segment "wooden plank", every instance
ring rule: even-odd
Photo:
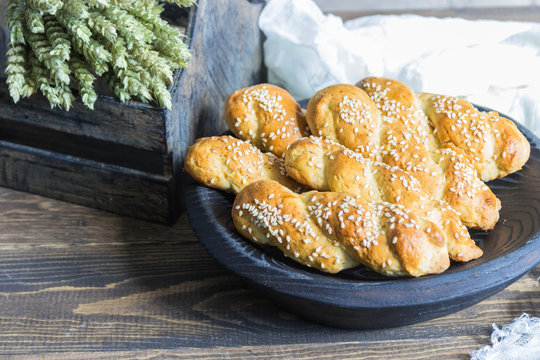
[[[176,218],[177,210],[176,205],[178,201],[172,202],[174,195],[171,190],[172,181],[170,176],[154,175],[135,170],[97,162],[85,159],[0,140],[0,184],[16,189],[102,209],[127,215],[162,222],[169,222]]]
[[[66,133],[37,126],[30,125],[15,121],[0,118],[0,140],[23,145],[62,154],[69,155],[94,161],[165,176],[170,175],[170,166],[166,166],[170,161],[170,156],[162,153],[135,148],[117,143],[100,140],[91,137]]]
[[[306,359],[321,358],[366,359],[393,358],[420,359],[466,359],[469,352],[488,343],[492,323],[504,324],[525,312],[538,316],[540,307],[539,286],[540,266],[500,293],[472,307],[445,317],[406,327],[368,331],[351,331],[329,328],[304,321],[274,305],[270,300],[227,272],[209,256],[192,233],[184,214],[173,228],[140,221],[0,187],[0,353],[4,355],[20,355],[24,358],[66,359],[135,358],[145,359],[151,356],[177,358],[210,358],[221,356],[237,359],[250,358],[289,358]]]
[[[177,174],[185,156],[187,146],[200,137],[223,133],[227,129],[223,116],[224,101],[229,94],[240,88],[263,82],[266,77],[263,68],[262,45],[262,35],[257,25],[258,16],[264,4],[262,1],[237,0],[233,1],[216,0],[214,1],[199,1],[198,6],[192,8],[194,20],[187,30],[187,36],[191,38],[192,60],[189,67],[180,74],[181,87],[176,87],[173,96],[173,102],[178,105],[167,115],[167,146],[171,148],[174,155],[173,165]]]
[[[432,16],[441,18],[450,17],[458,17],[472,20],[485,19],[509,21],[520,21],[537,22],[540,17],[540,6],[519,7],[500,7],[478,8],[424,9],[394,10],[367,10],[346,12],[340,11],[333,11],[334,14],[341,17],[345,20],[348,20],[363,16],[378,15],[386,15],[415,14],[425,16]]]
[[[166,116],[167,146],[173,153],[172,164],[176,191],[180,194],[183,181],[183,163],[188,146],[200,137],[221,134],[227,129],[223,116],[224,101],[229,94],[240,88],[263,82],[266,78],[263,64],[262,43],[262,36],[256,21],[264,5],[262,1],[239,0],[229,1],[225,0],[205,1],[200,0],[197,7],[192,7],[190,16],[193,20],[189,25],[186,31],[187,36],[191,39],[190,46],[193,58],[188,69],[182,71],[178,80],[182,85],[174,88],[173,103],[177,104]]]
[[[72,109],[68,112],[58,109],[51,109],[47,100],[42,95],[36,95],[30,98],[21,100],[15,105],[9,95],[4,76],[0,76],[0,117],[27,124],[46,128],[67,133],[91,137],[101,140],[114,142],[137,148],[161,152],[165,151],[163,132],[164,123],[162,110],[145,105],[132,102],[121,103],[109,97],[100,95],[93,111],[87,108],[77,99],[73,104]]]
[[[315,343],[311,344],[267,346],[246,346],[231,348],[227,347],[205,348],[186,348],[171,350],[157,350],[139,351],[63,353],[41,354],[39,360],[74,360],[78,359],[97,360],[114,359],[118,360],[127,359],[147,360],[160,359],[191,359],[196,360],[221,358],[234,360],[255,359],[269,360],[274,359],[311,359],[368,360],[393,359],[403,359],[412,360],[429,359],[448,360],[471,359],[466,355],[472,350],[489,343],[489,337],[483,333],[477,339],[446,337],[439,338],[437,342],[428,339],[412,340],[399,340],[377,341],[367,343],[360,341],[343,343],[321,344]],[[7,356],[6,359],[13,360],[25,360],[34,359],[34,355]]]
[[[330,0],[315,0],[315,2],[324,12],[350,12],[373,11],[406,11],[429,10],[468,9],[502,7],[525,7],[537,5],[535,0],[477,0],[473,1],[467,0],[388,0],[384,1],[374,0],[364,0],[360,2],[356,0],[342,0],[338,1]]]

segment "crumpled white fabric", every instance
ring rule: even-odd
[[[269,0],[259,19],[259,25],[266,37],[264,44],[264,56],[270,82],[284,87],[297,99],[309,98],[318,90],[334,83],[355,83],[364,77],[372,75],[394,78],[404,82],[417,92],[424,91],[465,97],[472,102],[489,107],[511,116],[524,124],[540,136],[540,23],[510,22],[483,20],[474,21],[455,18],[442,19],[412,15],[379,15],[363,17],[343,23],[339,17],[323,14],[312,0]]]
[[[492,346],[487,345],[471,353],[471,360],[540,360],[540,318],[532,317],[525,313],[520,317],[515,319],[512,323],[505,325],[500,330],[495,323],[493,326],[494,331],[491,336]]]

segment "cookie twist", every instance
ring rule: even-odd
[[[354,194],[368,202],[384,202],[400,204],[408,209],[414,209],[415,214],[437,225],[448,248],[448,252],[451,258],[458,261],[468,261],[482,256],[482,250],[475,245],[466,228],[462,223],[458,214],[449,204],[439,199],[431,198],[421,186],[418,180],[405,171],[382,163],[363,158],[360,154],[354,152],[335,142],[315,137],[300,139],[290,146],[285,156],[285,166],[288,174],[298,182],[314,189],[321,191],[344,192]],[[474,195],[478,198],[488,196],[491,192],[485,190]],[[470,211],[482,217],[482,209],[474,208]],[[476,201],[470,206],[481,204]]]
[[[419,93],[418,98],[424,112],[427,116],[434,129],[437,139],[440,144],[452,143],[469,155],[470,161],[483,181],[489,181],[520,170],[527,161],[530,154],[530,144],[512,121],[501,116],[495,111],[486,112],[478,111],[470,102],[455,97],[425,93]]]
[[[307,126],[304,114],[300,106],[288,92],[276,86],[268,84],[261,84],[251,87],[237,90],[226,99],[224,112],[226,123],[235,136],[251,142],[264,152],[271,152],[279,157],[283,156],[288,145],[305,136],[309,135],[309,130]]]
[[[308,105],[307,114],[307,121],[313,133],[337,142],[369,159],[375,160],[406,170],[419,181],[420,185],[431,198],[444,200],[459,213],[462,221],[469,227],[476,227],[482,229],[491,229],[497,221],[500,202],[487,186],[480,180],[471,161],[471,156],[451,143],[441,144],[436,137],[413,92],[403,84],[391,80],[370,78],[357,84],[368,91],[352,85],[336,85],[327,87],[313,96]]]
[[[407,275],[418,276],[442,272],[449,267],[449,259],[443,235],[437,226],[426,219],[417,216],[402,205],[383,202],[366,202],[361,197],[344,193],[312,191],[298,194],[273,181],[264,180],[253,183],[245,187],[238,195],[233,205],[232,215],[235,226],[241,234],[255,243],[277,246],[285,255],[302,264],[313,267],[325,272],[333,273],[362,264],[379,273],[389,276]]]
[[[259,180],[268,179],[274,180],[295,191],[300,191],[303,187],[287,176],[284,167],[283,160],[270,153],[263,153],[250,143],[228,136],[199,138],[194,144],[188,148],[184,164],[184,170],[197,181],[209,187],[229,192],[238,193],[242,188],[251,183]]]

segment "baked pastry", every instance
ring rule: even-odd
[[[209,187],[229,192],[238,193],[242,188],[251,183],[259,180],[268,179],[274,180],[293,190],[300,191],[303,187],[286,175],[283,160],[270,153],[263,153],[253,145],[249,143],[230,136],[217,136],[198,139],[193,145],[188,148],[184,164],[184,170],[197,181]]]
[[[306,114],[307,123],[313,135],[334,141],[360,154],[365,158],[376,159],[379,153],[380,132],[382,128],[380,112],[367,94],[356,86],[344,84],[337,84],[325,88],[316,93],[309,101]]]
[[[439,199],[435,199],[428,195],[417,180],[404,170],[382,163],[363,158],[360,154],[356,153],[333,141],[315,137],[300,139],[290,146],[285,156],[285,166],[288,174],[298,182],[314,189],[321,191],[344,192],[356,195],[365,201],[375,203],[385,202],[399,204],[410,210],[414,210],[415,214],[437,225],[448,248],[448,252],[451,258],[458,261],[468,261],[482,256],[482,250],[476,246],[456,211],[447,203]],[[471,216],[484,216],[477,207],[480,202],[475,199],[471,205]],[[485,191],[474,194],[479,198],[490,195],[490,191],[486,196]],[[456,176],[448,181],[462,179]]]
[[[449,260],[443,236],[438,226],[423,218],[418,217],[401,205],[383,202],[369,203],[356,196],[345,193],[311,191],[298,195],[275,181],[263,180],[248,185],[239,193],[233,205],[232,216],[236,228],[245,237],[256,243],[277,246],[285,255],[302,264],[316,268],[324,272],[333,273],[362,264],[379,273],[389,276],[407,275],[416,276],[439,273],[448,268]]]
[[[494,112],[482,113],[458,99],[430,94],[415,94],[401,82],[381,78],[367,78],[356,85],[334,85],[320,91],[311,99],[306,114],[285,90],[265,83],[230,94],[225,105],[225,118],[232,132],[250,143],[227,136],[200,139],[188,149],[184,170],[198,181],[213,188],[238,193],[231,212],[235,226],[242,235],[256,243],[276,246],[293,260],[332,274],[362,264],[375,271],[388,276],[419,276],[444,272],[451,260],[469,261],[482,255],[464,225],[486,229],[493,227],[497,221],[500,202],[479,177],[486,180],[505,175],[522,167],[529,155],[529,144],[514,125]],[[317,190],[296,194],[303,190],[300,183]],[[311,132],[318,137],[302,138]],[[263,153],[254,146],[276,155]]]
[[[520,170],[527,161],[530,154],[530,144],[512,121],[501,116],[495,111],[485,112],[479,111],[468,101],[455,97],[425,93],[421,93],[417,96],[425,113],[436,131],[437,140],[442,144],[451,143],[463,150],[469,155],[471,162],[483,181],[489,181]]]
[[[444,191],[445,186],[443,169],[438,165],[434,158],[434,152],[441,147],[431,128],[427,119],[417,104],[417,100],[412,90],[400,82],[381,78],[367,78],[356,84],[372,99],[373,103],[380,112],[382,123],[382,130],[378,153],[381,161],[393,166],[399,167],[408,171],[418,179],[427,192],[436,196]]]
[[[255,145],[264,152],[271,152],[280,158],[285,153],[287,146],[300,138],[309,135],[309,130],[307,126],[304,114],[300,106],[286,90],[270,84],[260,84],[247,88],[237,90],[228,97],[225,102],[224,114],[227,125],[234,135]]]
[[[358,83],[365,91],[353,85],[338,85],[330,86],[320,91],[309,101],[307,112],[307,121],[313,133],[337,142],[369,159],[375,160],[406,170],[419,181],[421,187],[430,197],[447,201],[460,215],[462,221],[469,227],[476,227],[482,229],[491,229],[497,221],[500,202],[487,186],[477,177],[470,163],[470,157],[452,144],[441,145],[435,137],[427,119],[420,108],[413,92],[402,83],[379,79],[375,81],[370,78]]]

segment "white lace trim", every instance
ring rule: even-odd
[[[505,325],[500,330],[496,324],[492,325],[494,330],[491,336],[492,347],[488,345],[476,350],[471,353],[471,360],[540,360],[540,318],[532,317],[524,313],[520,317],[515,319],[512,323]]]

